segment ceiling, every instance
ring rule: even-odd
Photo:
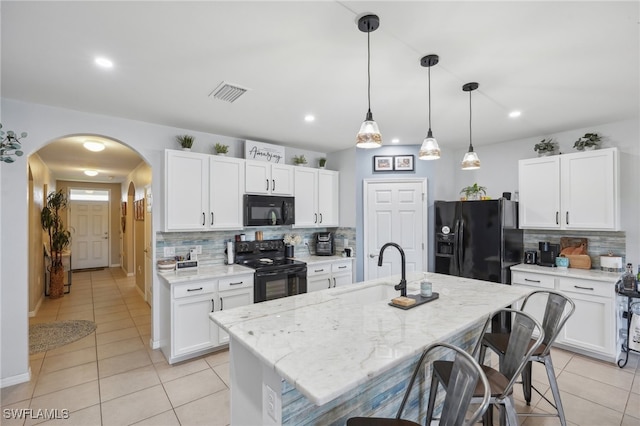
[[[639,2],[563,2],[353,1],[246,2],[242,1],[160,2],[29,2],[1,1],[2,68],[2,97],[241,138],[263,141],[327,153],[351,147],[367,109],[367,35],[357,29],[357,18],[370,12],[380,16],[380,28],[371,34],[371,109],[387,145],[395,137],[403,144],[420,144],[428,129],[427,69],[420,66],[420,58],[428,53],[440,55],[440,62],[431,69],[432,130],[442,150],[461,149],[469,144],[469,95],[461,90],[463,84],[474,80],[481,86],[472,94],[474,146],[548,135],[556,132],[639,117]],[[208,95],[223,81],[250,89],[233,103],[213,99]],[[115,62],[111,70],[97,68],[92,61],[100,54]],[[54,164],[53,149],[39,152],[47,164]],[[512,109],[523,112],[517,120],[507,117]],[[71,155],[65,150],[66,158],[84,159],[84,152]],[[105,176],[120,176],[118,170],[105,169]],[[312,113],[317,119],[309,124],[302,118]],[[104,150],[100,158],[106,163],[110,150]]]

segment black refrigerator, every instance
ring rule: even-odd
[[[497,200],[467,201],[435,201],[435,272],[505,284],[511,284],[509,267],[522,262],[523,256],[523,233],[518,228],[518,203],[514,201],[499,199]]]

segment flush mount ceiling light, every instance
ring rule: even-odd
[[[393,144],[397,144],[401,141],[397,138],[395,138],[391,140],[391,143]]]
[[[309,114],[304,117],[305,122],[314,122],[315,120],[315,116],[314,116],[310,114]]]
[[[370,94],[371,90],[370,75],[370,33],[376,30],[379,26],[379,19],[377,15],[365,15],[358,20],[358,27],[360,31],[367,33],[367,73],[368,111],[365,120],[362,124],[356,138],[356,147],[361,148],[379,148],[382,144],[382,138],[377,124],[373,119],[370,106]]]
[[[430,73],[431,67],[437,64],[439,60],[438,55],[432,54],[433,55],[428,55],[421,58],[421,65],[428,68],[428,132],[423,142],[419,151],[418,158],[422,160],[432,160],[439,159],[441,152],[437,141],[433,136],[431,128],[431,104],[430,81]]]
[[[105,145],[103,143],[94,141],[87,141],[83,143],[83,146],[88,150],[94,152],[99,152],[104,150],[105,149]]]
[[[479,87],[479,85],[476,81],[462,85],[462,90],[469,93],[469,133],[470,135],[469,140],[470,140],[468,152],[464,156],[462,162],[462,170],[472,170],[480,168],[480,161],[478,155],[474,151],[472,144],[472,140],[471,121],[472,117],[471,98],[471,92]]]
[[[509,117],[512,118],[516,118],[521,116],[521,112],[519,111],[513,111],[509,113]]]
[[[96,65],[97,65],[103,68],[113,68],[114,64],[113,63],[110,59],[103,57],[96,57],[94,61]]]
[[[85,170],[84,173],[85,175],[93,177],[94,176],[98,175],[98,172],[95,170]]]

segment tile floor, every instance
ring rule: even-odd
[[[100,271],[74,273],[72,292],[57,300],[46,299],[32,323],[69,319],[93,319],[98,325],[96,332],[74,343],[30,357],[32,381],[1,389],[2,425],[58,424],[67,426],[76,425],[225,425],[229,423],[229,406],[228,351],[223,351],[171,366],[160,352],[149,349],[150,329],[150,309],[135,288],[134,277],[125,277],[119,268]],[[569,425],[585,426],[640,426],[640,357],[633,355],[625,369],[561,350],[554,350],[552,355]],[[63,408],[69,411],[69,419],[50,420],[29,418],[24,420],[6,418],[10,409],[32,409],[33,418],[39,409],[58,409],[59,418],[63,416]],[[515,392],[518,411],[552,412],[551,407],[534,393],[531,407],[525,406],[519,387]],[[551,399],[548,385],[542,366],[534,365],[534,384]],[[557,418],[521,418],[523,425],[558,425]]]

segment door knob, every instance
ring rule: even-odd
[[[374,258],[380,256],[377,254],[371,254],[370,252],[369,256],[370,258]]]

